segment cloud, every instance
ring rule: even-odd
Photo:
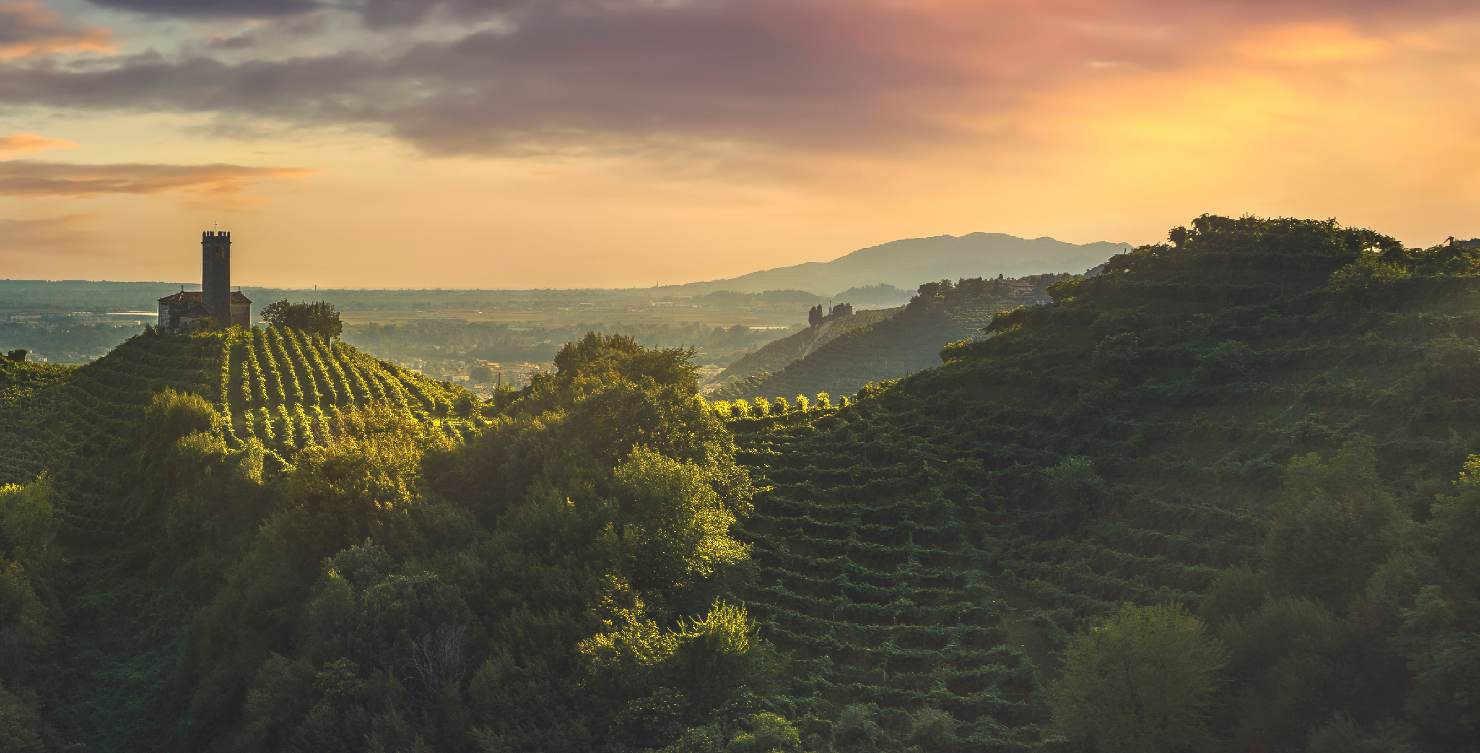
[[[114,52],[111,32],[105,28],[80,25],[41,5],[39,0],[11,0],[0,4],[0,61],[65,52]]]
[[[154,194],[183,191],[213,196],[232,196],[252,184],[302,178],[312,172],[301,168],[253,167],[225,164],[203,165],[125,164],[89,165],[20,160],[0,163],[0,195],[27,197],[59,196],[64,197],[87,197],[103,194]]]
[[[263,18],[308,12],[322,8],[326,4],[313,0],[89,0],[94,4],[106,8],[162,16],[212,18]]]
[[[17,219],[0,218],[0,258],[10,255],[41,256],[51,258],[58,255],[71,256],[97,256],[97,248],[94,244],[94,236],[90,229],[97,218],[94,214],[77,213],[53,217]]]
[[[265,121],[298,126],[353,126],[391,135],[432,154],[510,155],[599,152],[664,158],[688,153],[740,153],[757,144],[790,153],[871,155],[929,145],[999,140],[1033,99],[1096,76],[1153,76],[1194,67],[1230,64],[1296,65],[1369,60],[1389,53],[1388,27],[1470,9],[1472,0],[1417,0],[1403,4],[1365,0],[1209,0],[1199,3],[1163,0],[747,0],[92,0],[110,8],[177,16],[294,16],[333,8],[356,15],[371,27],[498,18],[503,25],[464,24],[449,37],[324,33],[338,48],[306,57],[253,57],[249,37],[221,43],[240,57],[229,61],[196,51],[174,56],[150,52],[83,67],[44,62],[0,67],[0,103],[116,111],[205,113],[240,127]]]
[[[34,153],[50,149],[70,149],[78,147],[75,142],[62,139],[53,139],[30,133],[17,133],[5,136],[0,136],[0,160]]]
[[[369,26],[382,28],[419,23],[430,18],[485,18],[513,10],[532,7],[538,4],[575,8],[611,5],[625,0],[89,0],[96,6],[148,15],[181,18],[272,18],[330,10],[345,12],[358,16]]]

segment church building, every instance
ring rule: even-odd
[[[198,329],[236,325],[246,328],[251,326],[250,300],[239,291],[232,291],[230,284],[230,263],[231,237],[228,231],[205,231],[202,235],[202,290],[198,292],[181,291],[158,300],[158,330],[166,332],[180,332]]]

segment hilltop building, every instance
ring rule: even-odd
[[[205,231],[202,235],[202,290],[198,292],[181,291],[158,300],[158,330],[171,333],[211,327],[237,325],[248,328],[251,322],[250,309],[251,301],[239,291],[232,291],[230,284],[230,265],[231,237],[228,231]]]

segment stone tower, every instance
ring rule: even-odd
[[[202,237],[202,258],[203,262],[202,283],[202,305],[210,316],[216,320],[218,326],[226,326],[232,323],[230,275],[231,236],[229,231],[204,231]]]

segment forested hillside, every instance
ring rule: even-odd
[[[743,537],[753,543],[753,580],[741,593],[775,643],[795,657],[784,710],[837,750],[1030,750],[1070,742],[1070,750],[1461,751],[1480,739],[1480,706],[1468,688],[1480,663],[1480,582],[1473,556],[1480,547],[1480,399],[1480,249],[1453,246],[1415,252],[1374,233],[1324,223],[1203,217],[1165,244],[1114,257],[1105,274],[1056,286],[1051,306],[1025,308],[996,320],[987,339],[948,352],[948,364],[862,396],[844,411],[736,420],[745,462],[765,487]]]
[[[737,360],[715,377],[710,389],[723,387],[731,383],[749,380],[754,384],[804,358],[827,343],[851,332],[867,328],[899,313],[900,309],[889,309],[857,311],[848,316],[831,317],[817,325],[767,344]]]
[[[728,530],[749,508],[752,487],[734,461],[731,436],[696,397],[696,376],[683,351],[648,351],[621,337],[589,337],[557,355],[558,371],[488,405],[352,350],[290,330],[233,330],[223,334],[139,336],[99,362],[75,369],[7,363],[0,372],[0,452],[13,483],[0,489],[0,751],[369,751],[643,750],[683,737],[720,744],[795,731],[761,704],[779,668],[739,605],[718,599],[717,579],[749,552]]]
[[[975,337],[1000,313],[1047,300],[1047,287],[1070,275],[1036,275],[1017,280],[969,279],[926,283],[903,309],[860,326],[850,326],[778,368],[759,369],[760,363],[738,362],[731,372],[743,365],[751,372],[714,391],[716,397],[735,398],[813,395],[820,391],[838,395],[854,393],[870,382],[882,382],[941,364],[941,349],[954,342]],[[793,338],[788,346],[762,351],[765,366],[772,367],[805,343]]]

